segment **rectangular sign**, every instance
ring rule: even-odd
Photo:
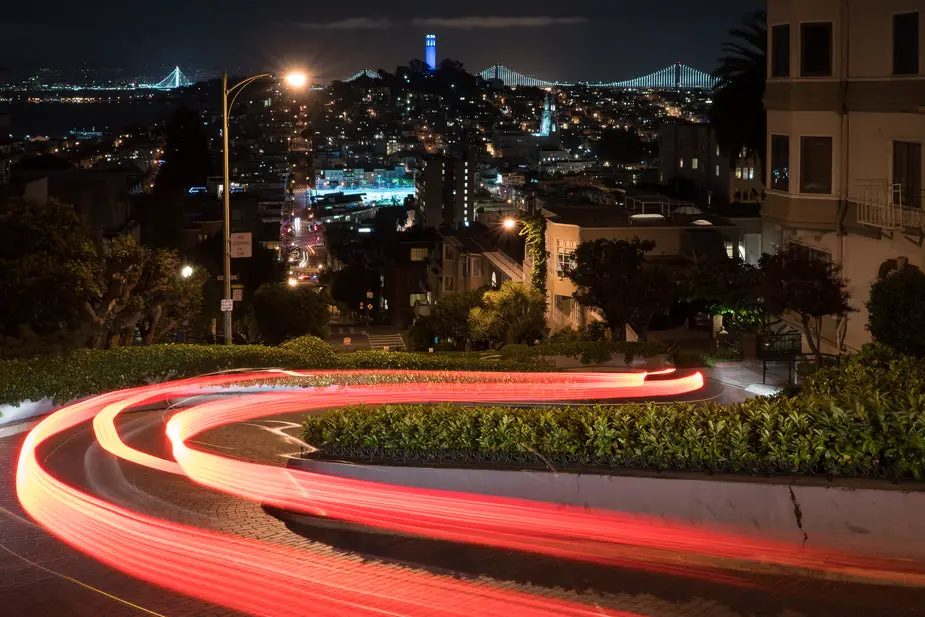
[[[230,238],[231,242],[231,258],[248,258],[252,257],[252,236],[251,232],[244,232],[240,233],[232,233]]]
[[[344,337],[343,342],[343,343],[345,346],[349,346],[351,343],[352,342],[350,337]]]
[[[221,312],[233,312],[233,299],[221,299]]]
[[[243,301],[243,289],[232,289],[232,302],[239,302]]]

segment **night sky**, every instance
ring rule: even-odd
[[[198,0],[156,0],[147,2],[48,0],[30,3],[14,0],[4,6],[0,29],[0,62],[15,71],[45,66],[71,68],[81,64],[150,71],[178,63],[183,69],[218,70],[226,66],[233,70],[273,69],[298,63],[322,78],[343,78],[363,67],[389,69],[423,55],[424,33],[438,34],[438,59],[453,57],[475,72],[497,62],[540,78],[570,81],[622,79],[637,76],[679,61],[710,72],[714,68],[726,31],[748,12],[761,8],[765,0],[575,0],[552,2],[541,0],[471,0],[451,2],[435,0],[316,2],[289,0],[225,0],[221,3]]]

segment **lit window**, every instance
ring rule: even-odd
[[[755,169],[753,168],[749,168],[748,171],[748,178],[749,180],[753,180],[754,178],[754,173]]]
[[[682,157],[679,161],[680,168],[683,169],[684,167],[684,160]]]
[[[693,158],[692,160],[691,167],[693,170],[697,170],[699,167],[699,159],[697,158]]]
[[[742,174],[742,168],[737,167],[735,175],[737,179],[742,179],[743,175]]]
[[[427,261],[428,257],[428,250],[425,248],[412,248],[410,256],[411,261],[418,262],[423,261]]]
[[[717,165],[715,167],[715,174],[717,177],[720,176],[720,167],[721,166]]]

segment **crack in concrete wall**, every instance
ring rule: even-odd
[[[805,545],[808,540],[808,536],[803,528],[802,521],[803,515],[801,507],[792,488],[792,486],[788,485],[789,492],[791,501],[793,505],[794,513],[797,525],[800,530],[803,534],[803,544]]]

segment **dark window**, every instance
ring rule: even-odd
[[[773,26],[772,31],[772,56],[771,77],[789,77],[791,64],[791,47],[790,24]]]
[[[817,194],[832,194],[832,155],[833,141],[831,137],[801,137],[800,191],[804,193]]]
[[[902,199],[902,205],[913,207],[920,207],[922,194],[922,147],[920,143],[900,142],[893,142],[893,184],[897,186],[894,195],[894,200]]]
[[[897,75],[917,75],[919,71],[919,12],[894,15],[893,24],[893,73]]]
[[[785,191],[789,191],[789,160],[790,156],[789,147],[789,136],[783,135],[771,135],[771,167],[770,172],[771,188],[776,190]]]
[[[801,30],[802,36],[802,44],[801,48],[802,64],[801,76],[808,77],[832,76],[832,53],[833,49],[832,34],[832,25],[829,21],[824,23],[810,23],[802,24]]]

